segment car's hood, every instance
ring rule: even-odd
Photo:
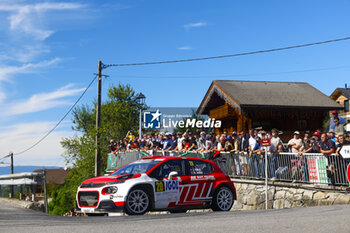
[[[95,177],[88,179],[82,182],[82,184],[100,184],[102,185],[108,183],[112,183],[120,181],[124,181],[128,179],[136,178],[142,176],[139,174],[133,174],[129,175],[125,174],[123,175],[107,176],[103,176]]]

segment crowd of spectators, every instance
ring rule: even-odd
[[[133,132],[129,131],[125,138],[121,139],[117,142],[111,138],[108,150],[112,153],[120,151],[131,151],[135,150],[150,151],[150,150],[170,152],[187,152],[191,151],[200,152],[213,152],[221,151],[254,154],[252,153],[262,154],[265,149],[260,146],[261,139],[266,138],[270,138],[271,142],[271,146],[266,149],[270,152],[278,152],[307,153],[317,153],[330,154],[338,152],[340,146],[350,140],[350,134],[339,133],[331,131],[327,133],[322,133],[321,131],[317,131],[312,134],[310,131],[305,131],[302,137],[299,131],[295,131],[292,138],[288,142],[284,142],[280,139],[278,129],[273,129],[269,131],[252,129],[247,132],[243,131],[228,134],[225,130],[222,134],[208,133],[203,131],[194,133],[187,131],[184,133],[165,133],[143,134],[142,138],[135,136]],[[339,123],[335,119],[335,124]]]
[[[344,165],[340,166],[339,153],[341,146],[350,142],[350,134],[346,135],[344,129],[339,129],[339,118],[335,115],[334,120],[335,127],[327,133],[319,131],[314,132],[306,131],[302,134],[298,131],[294,132],[290,140],[283,142],[280,137],[281,132],[276,129],[268,131],[254,129],[247,131],[233,132],[229,135],[225,130],[222,134],[208,133],[203,131],[194,133],[187,131],[183,133],[179,132],[175,133],[158,133],[148,134],[144,133],[141,138],[137,137],[132,131],[128,132],[125,138],[118,141],[110,140],[109,151],[117,155],[117,151],[127,151],[140,150],[150,154],[154,151],[170,152],[166,154],[177,155],[192,152],[211,154],[210,158],[220,157],[220,152],[230,152],[234,154],[232,160],[231,171],[233,175],[244,176],[261,177],[265,177],[265,160],[264,156],[266,148],[268,152],[268,176],[273,179],[279,178],[288,171],[289,179],[295,180],[308,181],[309,177],[308,170],[308,165],[304,155],[306,153],[321,153],[327,156],[328,164],[327,173],[330,183],[334,184],[336,178],[346,180],[341,174],[337,178],[337,173],[344,173],[345,169]],[[271,142],[270,147],[261,147],[261,140],[265,138],[269,138]],[[288,153],[284,153],[282,158],[280,152],[291,152],[295,154],[288,156]]]

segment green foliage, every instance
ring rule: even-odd
[[[74,165],[64,183],[64,185],[59,189],[51,191],[52,200],[49,205],[49,209],[50,213],[59,215],[75,208],[75,197],[77,189],[83,180],[87,179],[94,176],[95,150],[95,140],[97,132],[95,128],[96,120],[95,114],[96,114],[95,103],[92,107],[85,105],[75,108],[73,112],[73,121],[74,125],[73,130],[77,131],[77,135],[70,138],[64,138],[60,143],[65,150],[64,157],[67,163]],[[135,93],[129,85],[123,85],[119,84],[117,87],[113,86],[108,89],[108,99],[101,105],[101,125],[98,133],[100,137],[101,164],[102,172],[106,166],[108,153],[107,148],[110,139],[116,139],[124,138],[129,130],[138,130],[139,105],[137,103]]]

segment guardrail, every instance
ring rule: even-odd
[[[267,175],[269,179],[293,182],[299,182],[323,185],[349,185],[347,177],[347,168],[350,161],[334,154],[328,156],[318,153],[307,153],[303,154],[287,153],[268,153],[267,158]],[[113,154],[108,154],[107,170],[115,170],[133,161],[140,159],[145,156],[181,156],[201,158],[207,159],[215,161],[223,172],[229,176],[236,177],[254,179],[265,179],[265,158],[264,154],[254,154],[226,152],[222,152],[214,158],[214,152],[201,153],[197,152],[175,152],[153,151],[132,151],[128,152],[118,152],[117,155]]]

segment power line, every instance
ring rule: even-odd
[[[209,60],[226,58],[233,57],[249,55],[273,52],[285,50],[299,48],[312,46],[336,42],[348,40],[350,39],[350,37],[346,37],[342,38],[338,38],[336,39],[317,42],[310,43],[291,46],[278,48],[263,50],[253,51],[249,52],[232,54],[215,56],[198,58],[183,59],[175,60],[158,61],[152,62],[129,63],[123,64],[111,64],[103,65],[103,68],[107,68],[113,66],[137,66],[148,65],[165,64],[172,63],[189,62],[196,61]]]
[[[96,79],[97,78],[97,74],[92,80],[87,87],[80,96],[77,100],[67,112],[57,123],[54,127],[50,130],[39,140],[31,146],[24,150],[17,153],[14,153],[14,155],[19,155],[24,153],[28,151],[33,148],[40,143],[54,131],[62,122],[73,109],[85,94],[87,91],[91,86]],[[0,159],[1,160],[10,156],[11,155],[7,155],[1,158]]]
[[[220,74],[214,75],[162,75],[156,76],[152,75],[130,75],[118,74],[118,77],[121,78],[125,77],[126,78],[153,78],[158,79],[156,78],[169,79],[177,79],[186,78],[184,79],[193,78],[215,78],[236,77],[247,77],[258,76],[279,75],[287,74],[300,73],[313,72],[329,70],[333,70],[350,68],[350,66],[336,66],[338,67],[318,68],[314,69],[294,70],[290,71],[272,72],[262,73],[240,74],[224,74],[218,75]]]

